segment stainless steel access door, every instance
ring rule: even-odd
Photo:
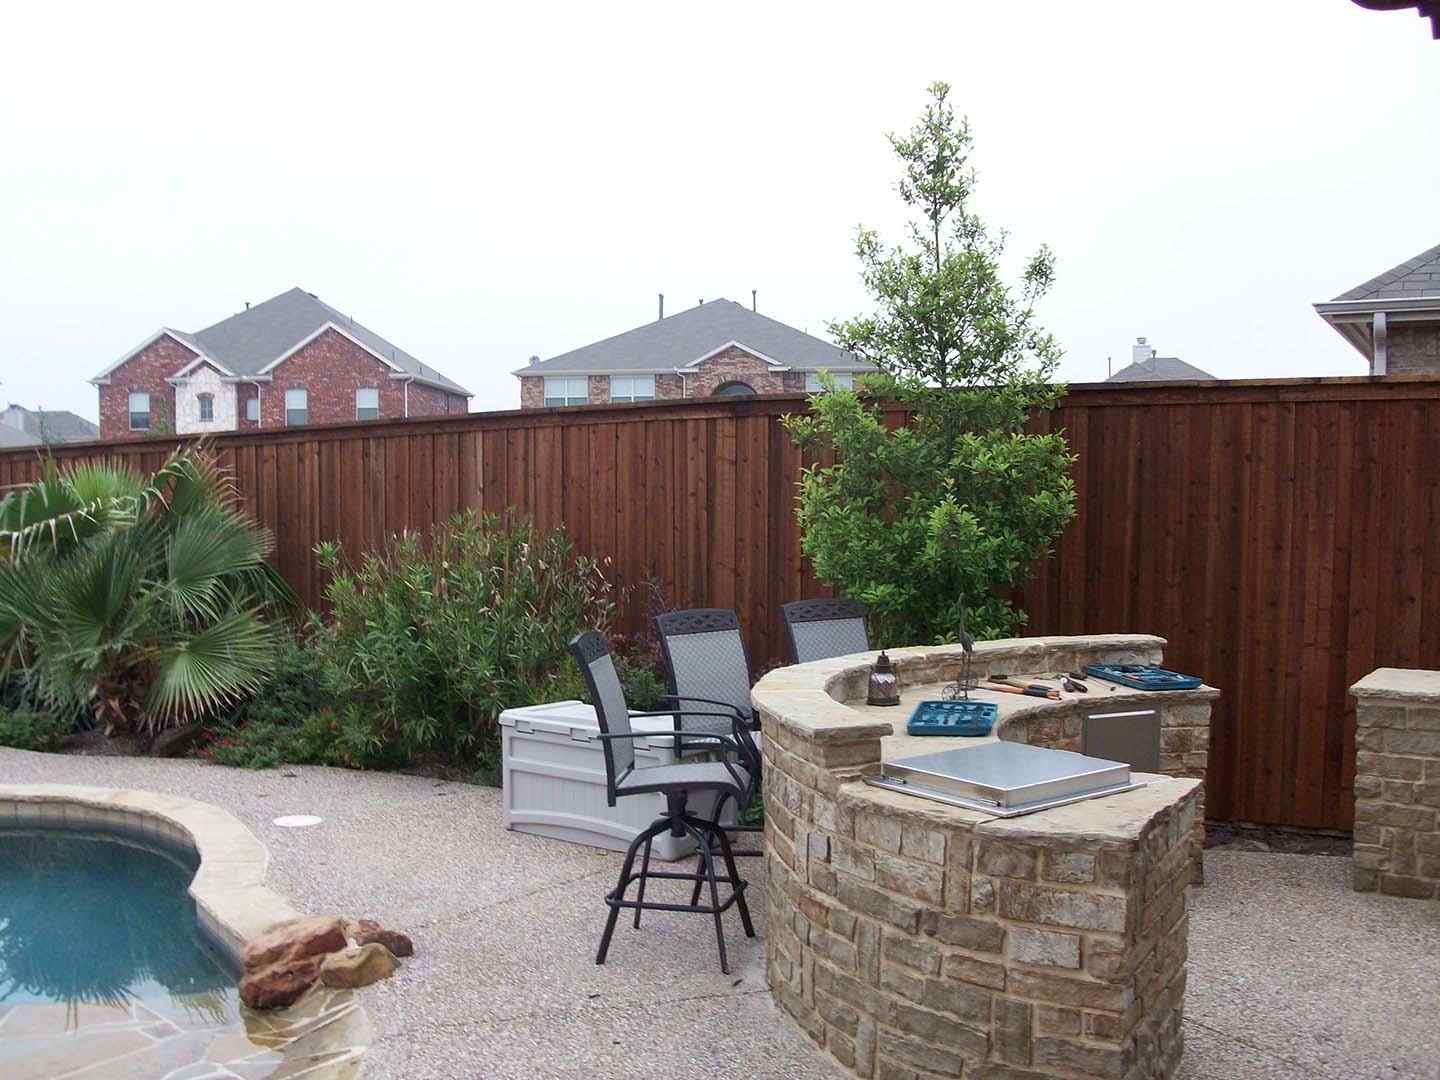
[[[1082,731],[1082,753],[1088,756],[1128,763],[1135,770],[1154,773],[1159,769],[1160,714],[1156,708],[1093,712],[1086,716]]]

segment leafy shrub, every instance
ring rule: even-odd
[[[310,643],[320,663],[323,685],[336,703],[333,730],[343,755],[360,764],[436,761],[454,765],[492,766],[498,754],[498,714],[507,708],[555,699],[574,686],[575,675],[567,650],[569,639],[583,627],[609,628],[616,606],[615,591],[600,561],[577,554],[561,530],[540,536],[525,519],[502,526],[496,517],[467,512],[437,529],[429,545],[413,533],[398,534],[383,551],[351,564],[338,544],[320,544],[316,553],[330,580],[325,591],[331,616],[314,630]]]
[[[271,535],[237,509],[234,486],[201,447],[179,449],[148,479],[120,465],[79,463],[60,468],[48,461],[41,480],[12,490],[0,503],[0,668],[24,671],[45,708],[64,716],[87,711],[111,733],[132,731],[150,735],[171,726],[212,715],[257,689],[270,667],[278,634],[272,617],[294,609],[294,594],[265,559],[271,547]]]
[[[16,710],[0,708],[0,746],[26,750],[43,751],[57,751],[64,741],[74,730],[73,720],[54,713],[30,710]]]

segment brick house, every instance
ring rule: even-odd
[[[296,287],[193,334],[164,327],[90,380],[99,390],[100,438],[110,440],[141,438],[152,432],[204,433],[376,419],[432,416],[468,412],[469,392],[409,354],[302,289]]]
[[[1371,376],[1415,372],[1440,372],[1440,244],[1329,301],[1315,304],[1316,311],[1366,358]]]
[[[727,299],[715,300],[664,318],[662,297],[661,315],[654,322],[545,360],[536,359],[513,373],[520,379],[522,408],[716,396],[735,396],[818,390],[817,372],[824,369],[848,386],[855,375],[875,369],[852,353]]]

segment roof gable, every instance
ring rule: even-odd
[[[663,372],[691,366],[725,348],[738,345],[774,365],[800,369],[871,370],[871,366],[838,346],[728,300],[714,300],[517,370],[515,375],[537,375],[558,373]]]
[[[1440,244],[1429,249],[1336,297],[1334,301],[1355,301],[1440,296]]]
[[[203,349],[194,339],[192,335],[163,326],[89,380],[93,384],[99,385],[108,382],[111,374],[155,343],[163,338],[169,338],[203,359]]]
[[[174,374],[174,378],[186,374],[197,362],[208,361],[224,374],[233,378],[259,377],[329,328],[335,329],[398,373],[458,395],[470,396],[468,391],[380,336],[297,286],[192,334],[164,328],[92,380],[98,382],[161,336],[166,334],[198,354],[195,360]]]
[[[1134,362],[1125,366],[1108,378],[1107,382],[1153,381],[1179,381],[1212,380],[1217,377],[1205,371],[1174,357],[1153,357],[1147,360]]]

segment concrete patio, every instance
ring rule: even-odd
[[[305,910],[373,916],[413,934],[418,954],[395,979],[362,992],[379,1037],[365,1062],[369,1078],[635,1077],[662,1080],[711,1076],[818,1078],[836,1075],[773,1008],[762,975],[760,938],[747,942],[733,916],[726,921],[734,975],[721,976],[709,928],[696,918],[652,913],[638,932],[622,921],[605,968],[591,962],[605,910],[600,900],[618,872],[618,855],[503,831],[498,791],[416,777],[310,768],[246,772],[187,761],[53,756],[0,749],[0,783],[67,783],[146,788],[216,802],[247,822],[272,853],[269,882]],[[1212,851],[1206,857],[1208,886],[1193,891],[1184,1077],[1192,1080],[1298,1077],[1436,1080],[1440,1067],[1440,905],[1350,892],[1346,858]],[[299,831],[271,825],[277,815],[322,815],[324,824]],[[764,892],[758,881],[750,890],[758,933],[764,935]],[[758,877],[758,860],[745,860],[741,872]]]

